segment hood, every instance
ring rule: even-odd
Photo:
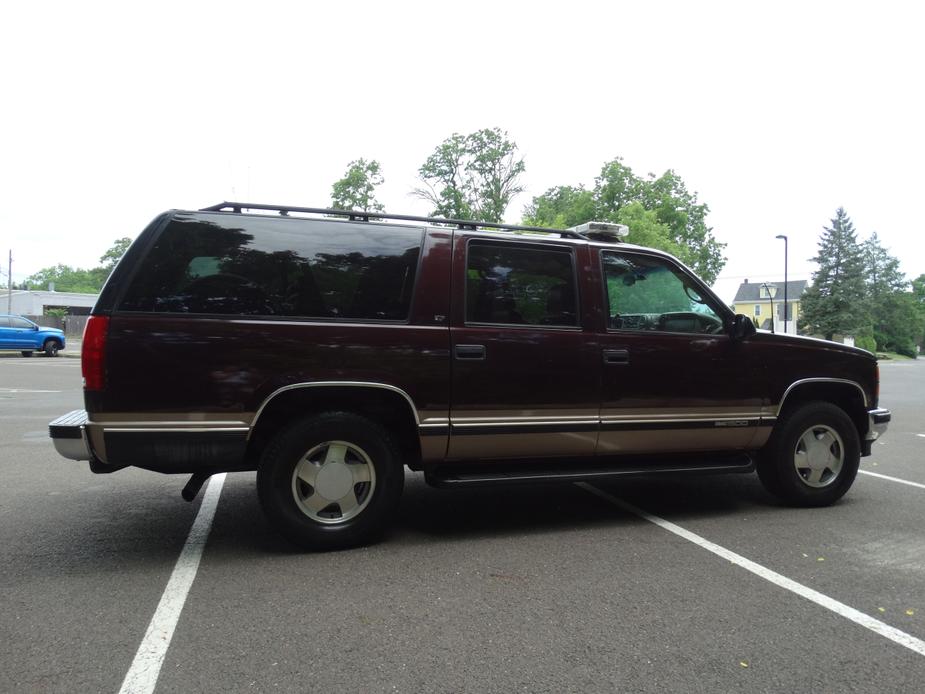
[[[60,334],[64,334],[63,330],[56,328],[43,326],[39,326],[39,330],[47,332]]]
[[[845,353],[876,359],[875,355],[866,350],[836,342],[807,336],[779,333],[772,333],[766,330],[758,330],[757,333],[764,339],[775,343],[822,349],[836,352]]]

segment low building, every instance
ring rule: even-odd
[[[750,282],[746,279],[739,287],[733,303],[734,312],[749,316],[759,328],[781,333],[785,332],[784,282]],[[794,280],[786,283],[787,304],[786,309],[786,333],[797,334],[797,323],[800,317],[800,308],[801,298],[808,285],[808,280]]]
[[[0,313],[8,313],[27,316],[46,316],[49,310],[64,310],[66,315],[73,316],[84,316],[89,314],[99,295],[79,293],[31,290],[14,290],[11,294],[4,292],[0,293]]]

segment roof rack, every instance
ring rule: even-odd
[[[514,225],[490,222],[407,215],[390,214],[378,212],[301,207],[227,201],[200,209],[200,211],[211,211],[215,212],[228,211],[239,213],[245,210],[257,210],[278,212],[282,216],[287,216],[292,213],[314,214],[347,217],[352,221],[368,222],[379,219],[419,222],[452,226],[465,230],[494,229],[509,231],[522,231],[557,234],[562,238],[582,239],[587,240],[588,236],[571,229],[560,229],[532,226]]]

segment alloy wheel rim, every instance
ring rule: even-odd
[[[301,512],[318,523],[332,525],[343,523],[359,515],[370,502],[376,483],[375,469],[370,458],[362,448],[352,443],[338,440],[325,442],[313,447],[299,460],[294,469],[292,479],[292,491],[294,499]]]
[[[806,485],[812,488],[822,488],[833,484],[839,476],[844,464],[845,456],[844,444],[839,434],[827,425],[813,425],[805,430],[797,440],[793,457],[795,469],[800,480]]]

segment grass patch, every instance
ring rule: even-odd
[[[878,360],[895,360],[899,361],[904,360],[910,360],[913,358],[908,356],[896,353],[890,352],[877,352],[876,356]]]

